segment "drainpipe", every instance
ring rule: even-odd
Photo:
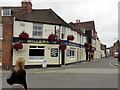
[[[80,36],[80,62],[81,60],[81,34]]]

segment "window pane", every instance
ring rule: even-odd
[[[37,35],[40,36],[43,34],[40,32],[38,32]]]
[[[75,49],[71,49],[70,52],[70,58],[75,58]]]
[[[37,36],[42,37],[43,31],[43,25],[41,24],[35,24],[34,22],[33,27],[33,36]]]
[[[11,9],[3,9],[3,16],[11,16]]]
[[[44,49],[30,49],[29,52],[29,56],[44,56]]]
[[[38,48],[44,48],[44,46],[38,46]]]
[[[33,31],[33,36],[37,36],[37,32],[35,31]]]
[[[30,48],[36,48],[36,46],[30,46]]]

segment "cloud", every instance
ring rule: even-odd
[[[81,20],[81,22],[86,21],[94,20],[95,22],[96,31],[98,31],[98,35],[101,41],[102,42],[103,42],[109,46],[115,41],[114,38],[116,38],[118,35],[118,3],[119,0],[31,0],[33,5],[33,8],[51,8],[61,17],[67,22],[75,22],[77,18]],[[4,5],[20,5],[22,0],[14,0],[16,1],[10,0],[1,0],[3,6]],[[1,2],[0,4],[1,6]]]

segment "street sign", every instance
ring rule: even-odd
[[[120,51],[120,48],[119,48],[115,51]]]
[[[56,32],[56,40],[59,41],[60,41],[60,29],[57,29]]]

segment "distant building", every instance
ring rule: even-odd
[[[80,20],[76,20],[76,23],[74,23],[77,30],[81,31],[81,32],[86,34],[87,38],[86,44],[87,43],[92,46],[91,51],[93,52],[94,58],[100,58],[100,49],[101,51],[100,45],[100,41],[97,35],[97,33],[95,29],[95,26],[94,21],[80,22]],[[86,58],[88,61],[89,52],[90,51],[86,50]]]
[[[110,47],[110,53],[113,57],[116,51],[117,52],[119,48],[119,44],[120,44],[119,40],[117,41],[113,44],[114,45]]]

